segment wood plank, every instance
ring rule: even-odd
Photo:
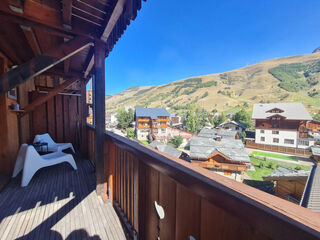
[[[55,88],[46,94],[43,94],[39,95],[39,97],[35,99],[28,105],[23,109],[24,111],[22,115],[21,113],[21,117],[37,108],[37,107],[53,98],[55,96],[60,92],[78,80],[79,79],[74,78],[72,79],[66,80],[66,81],[59,86],[60,87]]]
[[[62,19],[63,23],[69,26],[71,26],[71,20],[72,4],[72,0],[62,0]]]
[[[64,123],[63,121],[64,131],[64,142],[71,142],[70,130],[70,126],[69,111],[70,111],[69,106],[69,96],[63,96],[63,103],[62,101],[63,107],[63,113],[64,119],[63,117]]]
[[[145,224],[146,232],[146,239],[157,239],[159,236],[158,228],[159,224],[159,220],[155,210],[154,204],[155,202],[159,203],[159,172],[150,167],[147,167],[146,170],[146,204],[145,209],[146,207],[146,226]]]
[[[57,133],[56,138],[57,142],[63,142],[64,138],[63,135],[64,131],[63,129],[64,125],[63,118],[63,110],[62,106],[63,96],[59,95],[57,95],[56,97],[55,95],[55,99],[56,117],[56,131]]]
[[[56,134],[56,121],[55,116],[56,118],[55,107],[55,102],[53,98],[47,102],[47,114],[48,128],[48,132],[52,138],[56,141],[57,141]]]
[[[200,229],[201,221],[200,217],[201,209],[201,200],[199,196],[195,194],[187,188],[181,185],[182,184],[177,184],[176,197],[176,236],[175,234],[176,239],[189,239],[191,235],[194,239],[200,239]]]
[[[41,49],[40,49],[38,41],[34,32],[32,28],[27,26],[21,25],[20,26],[21,28],[31,49],[34,54],[34,56],[37,56],[41,55]]]
[[[96,42],[94,47],[95,55],[95,83],[94,87],[95,101],[94,107],[95,119],[95,126],[96,130],[95,137],[95,143],[104,143],[105,136],[105,61],[104,63],[105,57],[105,46],[100,43]],[[104,164],[104,144],[95,144],[96,173],[97,182],[96,187],[97,194],[105,194],[104,185],[106,181],[104,174],[104,170],[106,166]]]
[[[160,174],[159,185],[159,203],[164,209],[165,213],[165,217],[164,219],[159,221],[160,222],[159,227],[160,225],[160,239],[169,239],[175,236],[176,222],[176,182],[174,181],[170,178],[162,174]],[[184,200],[187,201],[189,200]]]

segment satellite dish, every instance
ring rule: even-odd
[[[158,217],[160,220],[164,219],[165,215],[165,213],[163,207],[156,202],[158,201],[154,201],[154,205],[156,213],[157,213]]]

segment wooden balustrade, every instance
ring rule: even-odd
[[[195,239],[320,239],[320,221],[319,214],[279,198],[217,174],[179,159],[174,158],[138,143],[109,132],[105,136],[105,155],[106,177],[108,181],[109,197],[132,238],[147,239],[189,239],[191,235]],[[89,155],[93,157],[92,138],[94,134],[94,129],[88,128]],[[154,206],[155,202],[163,207],[165,215],[163,219],[159,220]]]

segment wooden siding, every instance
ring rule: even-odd
[[[300,201],[304,191],[307,178],[307,176],[305,179],[291,180],[280,180],[276,181],[275,194],[280,197],[286,199],[288,199],[287,195],[291,195],[292,196],[296,199]]]
[[[80,145],[81,127],[81,97],[76,96],[56,95],[56,96],[40,106],[30,114],[31,116],[31,120],[30,124],[31,128],[31,140],[33,140],[33,137],[37,134],[49,133],[54,140],[58,142],[71,142],[77,150]],[[30,95],[30,102],[37,98],[41,93],[33,92]]]
[[[256,120],[255,121],[255,128],[262,129],[273,129],[292,130],[298,130],[300,125],[300,121],[288,120],[284,120],[282,119],[278,121],[279,120],[274,120],[268,119],[262,120],[258,119]],[[276,125],[277,125],[277,127],[273,127]]]
[[[109,132],[107,132],[105,139],[106,161],[109,197],[115,207],[120,218],[132,237],[137,236],[141,239],[186,239],[191,236],[197,239],[282,239],[286,238],[295,239],[309,239],[320,238],[320,223],[313,212],[281,199],[214,173],[181,160],[156,152],[152,149]],[[161,221],[157,216],[154,206],[155,201],[163,207],[165,212],[165,218]],[[94,135],[95,130],[89,127],[89,135]],[[310,228],[315,230],[310,231],[305,228],[308,223]],[[93,144],[89,142],[89,147]]]

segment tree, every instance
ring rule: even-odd
[[[127,128],[126,131],[127,135],[131,140],[134,136],[134,129],[132,128]]]
[[[227,118],[226,117],[224,113],[222,113],[222,114],[218,116],[213,119],[214,125],[216,127],[218,127],[221,123],[225,122]]]
[[[320,111],[318,111],[318,113],[314,115],[314,118],[312,119],[319,121],[320,121]]]
[[[242,109],[235,114],[234,115],[232,119],[237,122],[241,123],[242,124],[247,128],[250,128],[252,125],[252,123],[250,115],[243,109]]]
[[[130,108],[128,111],[128,112],[123,108],[125,107],[122,107],[118,109],[116,117],[117,117],[118,123],[121,128],[126,129],[128,128],[130,124],[133,120],[134,118],[134,114],[132,109]]]
[[[171,139],[170,142],[171,143],[177,148],[181,145],[183,141],[183,137],[179,135],[180,136],[176,136]]]
[[[192,105],[189,105],[188,111],[187,111],[184,123],[186,127],[187,131],[194,132],[199,132],[202,128],[206,126],[208,122],[208,113],[203,109],[195,105],[191,104]]]

